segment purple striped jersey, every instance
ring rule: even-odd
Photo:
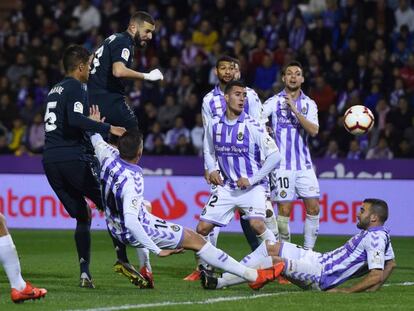
[[[375,227],[362,231],[353,237],[341,247],[329,252],[320,255],[319,260],[323,268],[319,284],[321,289],[324,290],[335,287],[349,279],[355,277],[362,275],[373,269],[384,269],[384,263],[389,260],[394,259],[394,255],[388,230],[383,227]]]
[[[236,182],[240,177],[251,178],[262,166],[262,160],[272,153],[278,151],[274,141],[261,126],[256,120],[244,112],[237,119],[229,122],[224,114],[220,117],[215,117],[208,123],[205,137],[204,138],[204,151],[205,161],[208,171],[211,172],[217,168],[217,163],[223,177],[225,186],[231,189],[237,188]],[[267,186],[267,177],[258,183]]]
[[[262,119],[267,119],[270,115],[271,119],[271,125],[275,136],[275,140],[282,156],[282,161],[278,164],[277,169],[296,170],[304,170],[312,168],[312,162],[310,152],[308,146],[308,134],[300,124],[298,119],[288,107],[285,101],[286,92],[283,91],[269,98],[263,105],[263,110]],[[319,126],[317,106],[316,103],[301,91],[299,96],[295,103],[298,110],[306,119]]]
[[[217,84],[214,89],[204,96],[202,106],[202,113],[204,128],[212,118],[217,117],[221,117],[224,113],[226,109],[226,104],[224,94]],[[244,111],[252,117],[258,120],[262,114],[262,104],[257,94],[253,89],[246,87],[246,91],[247,95],[245,104]]]
[[[123,243],[128,244],[133,243],[136,239],[125,225],[124,213],[134,214],[139,220],[145,213],[145,207],[143,203],[144,183],[142,169],[137,165],[130,164],[119,157],[119,151],[103,141],[100,135],[94,134],[91,139],[97,156],[101,166],[100,177],[105,210],[105,216],[108,228],[114,236],[118,237]],[[156,248],[148,237],[143,237],[143,241],[147,241],[151,248]]]

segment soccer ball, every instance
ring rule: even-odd
[[[361,135],[366,133],[370,131],[374,124],[374,116],[370,109],[364,106],[360,105],[356,105],[351,107],[345,112],[344,117],[344,126],[347,131],[354,135]]]

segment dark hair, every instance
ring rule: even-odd
[[[247,86],[240,80],[233,80],[226,84],[224,91],[224,94],[229,94],[232,89],[232,88],[236,86],[245,88]]]
[[[119,138],[118,143],[118,147],[121,159],[130,160],[134,159],[137,155],[139,149],[142,147],[143,137],[142,133],[137,129],[131,129],[127,131]]]
[[[147,22],[153,25],[155,25],[155,21],[153,17],[148,13],[144,11],[137,11],[131,16],[130,21],[130,22],[134,22],[138,24],[140,24],[144,22]]]
[[[62,60],[64,69],[66,73],[73,72],[71,71],[75,70],[78,65],[82,63],[88,63],[90,55],[90,54],[87,49],[79,45],[70,45],[70,46],[66,48],[63,54]]]
[[[376,214],[379,218],[382,223],[386,223],[385,222],[388,218],[388,206],[386,202],[384,200],[372,198],[368,198],[363,201],[365,203],[369,203],[372,213]]]
[[[218,68],[221,62],[225,62],[234,63],[235,61],[235,59],[227,55],[222,55],[224,56],[219,57],[216,62],[216,68]]]
[[[231,58],[233,59],[233,63],[237,64],[240,68],[240,63],[239,59],[235,58]]]
[[[295,66],[300,68],[303,73],[303,68],[302,64],[298,61],[292,61],[290,62],[286,65],[283,67],[282,74],[284,76],[288,67],[292,67]]]

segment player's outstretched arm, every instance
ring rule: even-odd
[[[361,281],[349,288],[336,288],[328,290],[328,292],[332,292],[353,293],[366,291],[369,289],[378,286],[378,288],[382,285],[383,281],[383,270],[377,269],[372,269]]]
[[[154,81],[163,80],[163,75],[159,69],[155,69],[148,73],[143,73],[127,68],[123,62],[115,62],[112,66],[112,73],[115,77],[119,78],[136,79],[141,79],[145,80]]]
[[[384,284],[391,274],[393,270],[396,266],[396,264],[395,260],[391,259],[393,260],[388,260],[385,264],[383,272],[383,277],[381,283],[373,286],[372,287],[367,289],[367,291],[376,291]]]

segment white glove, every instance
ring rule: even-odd
[[[155,69],[148,73],[143,73],[144,77],[144,80],[155,81],[159,80],[163,80],[163,75],[159,69]]]

